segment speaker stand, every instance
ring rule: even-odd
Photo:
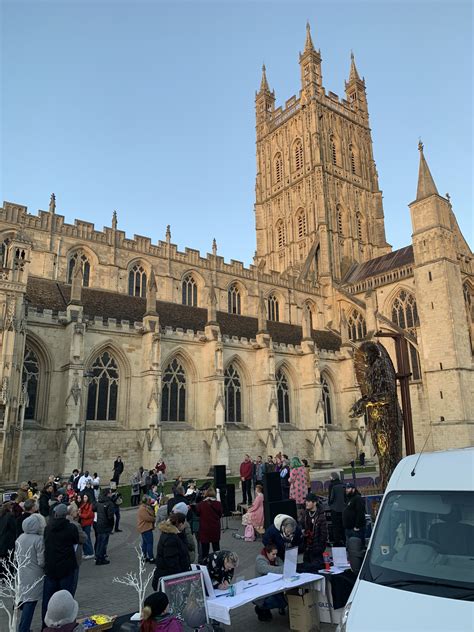
[[[228,516],[222,516],[221,519],[221,532],[224,532],[228,530],[238,531],[239,529],[240,528],[229,527],[228,522]]]

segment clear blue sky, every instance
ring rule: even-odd
[[[101,1],[2,1],[2,199],[27,205],[31,213],[47,208],[51,191],[57,194],[57,210],[71,223],[75,217],[94,222],[99,229],[110,224],[113,208],[118,210],[119,227],[128,233],[150,236],[154,243],[164,238],[166,225],[171,224],[173,242],[208,252],[215,236],[220,255],[250,263],[255,249],[254,217],[255,149],[254,94],[260,82],[262,60],[267,65],[267,75],[279,105],[300,90],[298,56],[304,45],[306,20],[311,21],[314,45],[322,50],[324,87],[342,96],[349,69],[350,52],[353,48],[360,74],[365,76],[376,160],[384,201],[388,241],[396,248],[410,243],[411,227],[407,205],[415,197],[418,165],[417,138],[424,139],[425,154],[441,195],[449,192],[463,233],[472,244],[472,5],[471,1],[325,2],[220,2]]]

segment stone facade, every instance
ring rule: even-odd
[[[1,269],[0,274],[1,345],[0,350],[0,478],[3,482],[67,472],[80,464],[85,443],[85,466],[106,476],[117,453],[122,455],[129,473],[140,465],[151,467],[162,455],[173,473],[202,476],[212,464],[224,463],[235,473],[244,453],[268,455],[282,450],[321,464],[348,462],[361,448],[371,457],[370,442],[363,419],[350,420],[349,409],[359,395],[352,363],[353,345],[381,330],[407,335],[412,379],[410,388],[416,448],[436,449],[473,444],[472,297],[474,293],[472,253],[461,234],[448,198],[439,197],[421,148],[416,200],[410,204],[414,243],[393,253],[386,241],[382,201],[373,154],[365,86],[352,59],[345,100],[323,89],[320,56],[313,45],[308,27],[304,52],[300,57],[302,89],[277,110],[264,72],[256,99],[257,139],[256,222],[257,248],[254,264],[247,268],[239,261],[224,262],[215,243],[206,257],[191,248],[181,253],[171,241],[170,231],[156,245],[147,237],[126,238],[114,213],[110,227],[97,231],[92,223],[78,220],[71,226],[57,212],[53,194],[48,210],[31,215],[24,206],[6,202],[0,210]],[[395,360],[392,340],[383,340]]]

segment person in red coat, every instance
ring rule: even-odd
[[[201,560],[204,560],[209,555],[210,547],[212,543],[213,552],[220,551],[220,538],[221,528],[220,521],[223,511],[221,503],[216,500],[216,491],[210,486],[204,494],[204,500],[196,505],[195,510],[200,519],[198,539],[201,545]]]
[[[253,475],[253,464],[249,455],[246,454],[243,461],[240,466],[240,472],[242,491],[243,500],[243,504],[247,504],[248,500],[248,505],[252,505],[252,499],[251,486]]]
[[[92,504],[88,495],[84,493],[82,496],[78,514],[81,526],[86,535],[86,541],[83,545],[83,552],[84,554],[82,559],[93,559],[95,556],[91,536],[91,531],[94,520],[94,512]]]

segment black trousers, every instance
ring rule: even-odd
[[[343,527],[342,518],[342,512],[338,512],[331,510],[331,515],[333,534],[333,546],[345,546],[345,531]]]
[[[209,554],[210,550],[211,543],[201,543],[201,556],[203,560],[205,560]],[[213,552],[219,551],[220,549],[220,543],[218,540],[217,542],[213,542],[212,545]]]
[[[243,500],[243,504],[247,504],[247,500],[249,505],[252,503],[252,494],[251,490],[252,482],[250,478],[249,480],[241,481],[242,491]]]

